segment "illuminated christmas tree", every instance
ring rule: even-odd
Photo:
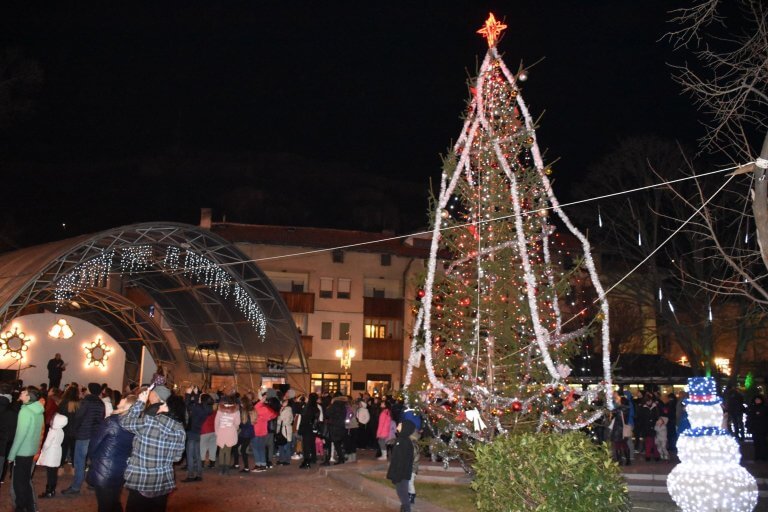
[[[487,440],[525,423],[532,429],[566,429],[587,426],[604,412],[592,403],[611,388],[608,353],[608,309],[586,239],[573,225],[557,203],[538,145],[533,122],[518,85],[528,77],[523,69],[514,75],[506,66],[495,47],[505,26],[491,15],[479,32],[487,38],[489,49],[474,83],[465,123],[452,152],[446,158],[438,197],[434,198],[431,253],[413,333],[413,342],[405,383],[411,394],[421,396],[418,404],[446,444],[439,452],[445,460],[455,457],[465,440]],[[562,242],[549,218],[552,212],[582,245],[575,270],[591,281],[597,296],[595,322],[583,328],[563,305],[574,271],[564,271]],[[587,334],[598,337],[602,346],[604,381],[600,391],[585,393],[568,385],[569,360]],[[427,381],[413,382],[413,368],[421,365],[423,355]]]

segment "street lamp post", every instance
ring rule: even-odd
[[[341,367],[344,369],[344,383],[348,382],[348,372],[351,366],[352,359],[356,353],[355,349],[351,347],[349,341],[343,342],[343,343],[341,348],[337,349],[335,353],[337,358],[339,358]],[[345,394],[349,394],[351,390],[349,389],[345,389]]]

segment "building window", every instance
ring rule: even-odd
[[[385,298],[386,296],[386,291],[385,289],[381,289],[373,288],[372,295],[373,298]]]
[[[343,263],[344,261],[344,254],[343,250],[339,249],[336,249],[332,251],[332,261],[335,263]]]
[[[318,394],[327,392],[332,395],[337,391],[341,391],[342,393],[349,394],[351,389],[351,375],[347,374],[329,373],[312,373],[311,376],[312,386],[312,390]]]
[[[304,292],[304,283],[302,282],[298,282],[292,281],[291,284],[291,292],[298,293]]]
[[[338,283],[337,298],[342,299],[350,299],[351,295],[351,279],[339,278]]]
[[[383,318],[366,318],[364,321],[364,337],[374,339],[401,339],[402,323],[400,320]]]
[[[320,289],[319,294],[320,298],[333,298],[333,278],[320,277]]]
[[[308,317],[306,313],[292,313],[292,316],[297,329],[301,335],[307,332]]]
[[[350,340],[350,323],[343,322],[339,322],[339,340]]]
[[[332,339],[332,322],[322,322],[321,325],[321,339],[325,340],[329,340]]]
[[[391,254],[381,254],[380,258],[381,266],[391,266]]]

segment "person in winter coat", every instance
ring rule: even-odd
[[[17,411],[12,405],[12,387],[10,383],[2,382],[0,385],[0,480],[4,478],[6,456],[8,453],[14,438],[17,420]]]
[[[766,438],[768,434],[768,409],[762,396],[759,395],[754,397],[747,413],[747,428],[753,437],[755,456],[755,460],[764,460],[768,459],[768,450],[766,444]]]
[[[166,509],[168,496],[175,488],[173,463],[181,459],[184,450],[185,433],[183,424],[169,414],[169,395],[166,387],[161,398],[165,403],[159,405],[153,414],[143,414],[150,393],[146,390],[140,393],[136,402],[120,420],[120,425],[135,435],[131,453],[125,473],[125,487],[129,490],[126,512],[161,512]],[[183,401],[179,398],[180,404],[183,410]]]
[[[39,389],[29,385],[20,392],[19,399],[22,405],[18,415],[15,436],[7,458],[10,463],[14,463],[13,472],[13,482],[12,486],[16,512],[35,512],[34,491],[32,484],[32,474],[34,466],[34,457],[40,448],[41,436],[43,429],[43,417],[44,407],[40,401],[41,395]]]
[[[284,444],[278,446],[278,460],[277,464],[286,466],[290,465],[291,455],[291,442],[293,438],[293,414],[291,406],[288,399],[284,398],[282,402],[280,412],[277,421],[277,433],[282,434],[286,441]]]
[[[219,405],[214,424],[215,426],[217,449],[218,447],[217,466],[221,475],[227,475],[232,465],[232,449],[238,444],[238,429],[240,422],[240,411],[238,405],[234,402],[230,396],[224,396]]]
[[[71,494],[75,495],[79,494],[81,485],[85,478],[85,469],[89,443],[91,438],[96,432],[105,417],[105,406],[100,397],[102,387],[97,383],[93,382],[88,384],[88,394],[82,399],[79,407],[72,420],[75,440],[74,463],[75,477],[69,487],[63,490],[61,494],[67,495]]]
[[[120,499],[124,475],[132,449],[134,434],[123,428],[120,424],[120,420],[134,404],[137,399],[135,395],[129,395],[122,399],[113,413],[102,422],[98,430],[90,442],[88,455],[91,462],[87,473],[86,482],[95,489],[97,501],[98,512],[122,512],[122,507]]]
[[[668,416],[661,415],[657,420],[655,427],[656,436],[655,437],[655,442],[657,450],[660,455],[661,460],[669,460],[669,454],[667,446],[668,441],[667,434],[667,427],[669,420]]]
[[[277,412],[267,404],[267,394],[264,392],[254,407],[257,416],[254,425],[254,437],[251,442],[252,451],[255,459],[255,466],[252,471],[262,472],[267,470],[266,451],[266,442],[268,434],[267,422],[277,417]]]
[[[55,496],[55,491],[58,481],[58,471],[61,463],[62,453],[62,445],[64,438],[64,433],[63,429],[66,425],[68,421],[67,417],[59,413],[55,413],[46,437],[36,465],[46,467],[46,491],[38,496],[40,498],[51,498]]]
[[[378,425],[376,435],[380,451],[381,449],[381,456],[376,460],[387,460],[387,443],[391,438],[391,425],[392,421],[387,401],[383,400],[381,403],[381,407],[378,419]]]
[[[358,449],[364,449],[368,447],[368,430],[370,426],[371,418],[367,403],[365,400],[361,399],[357,401],[357,407],[355,414],[358,423],[358,427],[355,431],[356,435],[355,444]]]
[[[623,462],[627,465],[631,465],[630,450],[628,444],[628,439],[624,437],[624,426],[628,424],[628,418],[629,404],[627,398],[622,396],[619,401],[615,406],[609,426],[609,438],[612,443],[614,458],[620,466]]]
[[[655,426],[660,414],[655,400],[650,393],[646,395],[643,405],[639,408],[640,414],[638,414],[638,424],[642,419],[643,423],[642,427],[645,441],[645,458],[647,462],[653,457],[657,461],[661,458],[656,447],[655,439],[656,433]]]
[[[389,467],[386,476],[395,486],[396,491],[401,504],[401,512],[411,512],[411,504],[408,487],[413,471],[415,446],[410,436],[416,431],[416,426],[410,420],[405,420],[397,425],[397,435],[393,448]]]
[[[185,404],[187,408],[188,423],[186,447],[187,461],[187,477],[181,482],[193,482],[202,480],[203,470],[203,452],[201,442],[201,434],[203,426],[209,417],[214,419],[213,412],[213,398],[207,394],[200,395],[199,390],[196,386],[187,388],[185,396]],[[215,432],[213,436],[215,441]]]
[[[76,441],[74,429],[74,418],[76,413],[79,408],[80,402],[79,390],[77,385],[70,385],[65,390],[58,408],[57,412],[68,417],[68,422],[64,430],[65,438],[62,447],[62,463],[67,462],[72,463],[74,460],[74,449]]]
[[[330,439],[336,452],[336,465],[342,464],[346,461],[344,446],[344,441],[346,434],[346,428],[345,423],[347,416],[347,408],[348,402],[347,397],[337,393],[327,410],[327,419],[329,423]],[[326,457],[323,464],[327,466],[330,462],[330,443],[326,443]]]
[[[250,470],[248,455],[248,448],[254,435],[253,425],[251,421],[251,413],[253,408],[253,404],[247,395],[240,398],[240,422],[238,430],[238,441],[236,446],[232,449],[233,468],[240,469],[240,472],[249,472]],[[240,456],[242,457],[242,468],[240,468]]]
[[[317,456],[315,438],[316,434],[314,428],[316,423],[322,423],[324,420],[323,410],[318,402],[318,395],[315,393],[310,393],[308,399],[301,412],[297,425],[297,430],[302,437],[303,459],[300,469],[307,469],[311,467],[311,464],[317,462]]]

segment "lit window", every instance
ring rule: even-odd
[[[386,338],[386,329],[384,325],[365,324],[364,329],[364,336],[367,338]]]

